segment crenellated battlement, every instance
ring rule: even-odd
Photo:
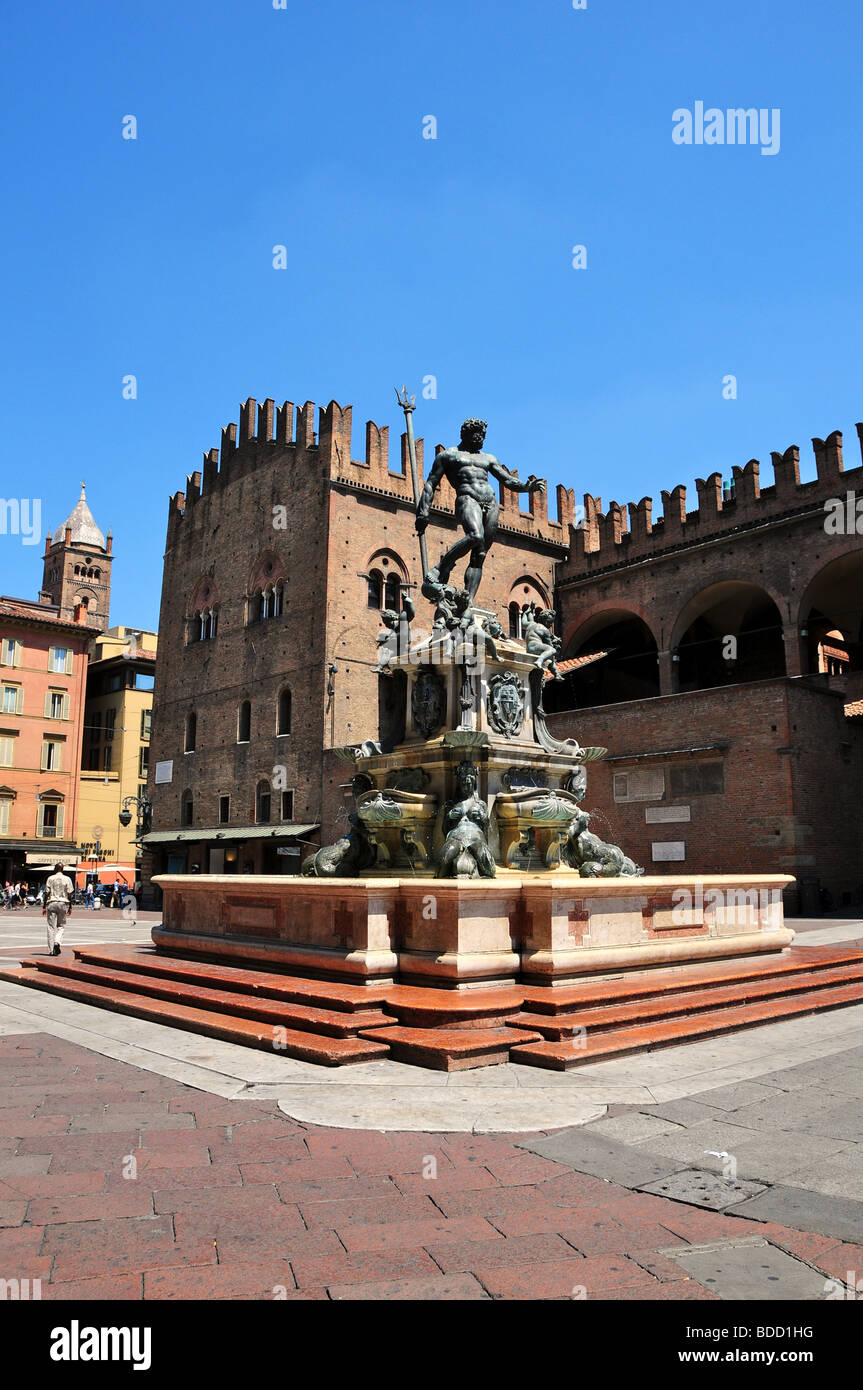
[[[612,500],[606,513],[602,511],[602,499],[585,493],[583,522],[571,528],[570,556],[561,568],[559,579],[565,582],[610,566],[648,558],[669,549],[717,537],[822,503],[832,496],[844,496],[849,489],[863,489],[863,464],[846,470],[843,461],[843,435],[836,430],[825,439],[813,438],[817,477],[809,483],[800,482],[800,451],[797,445],[771,454],[774,480],[770,486],[761,486],[759,460],[751,459],[743,466],[733,466],[731,485],[725,487],[719,471],[697,481],[698,507],[691,512],[686,509],[686,488],[682,484],[661,493],[663,515],[653,518],[653,499],[649,497],[624,505]],[[856,426],[863,455],[863,423]]]
[[[271,461],[276,451],[286,451],[296,459],[302,454],[307,467],[316,465],[331,482],[345,484],[414,503],[406,432],[402,432],[398,460],[390,458],[389,427],[366,421],[363,457],[357,460],[352,454],[352,406],[341,407],[335,400],[318,409],[312,401],[298,407],[288,401],[277,407],[271,397],[259,404],[251,397],[240,406],[239,423],[232,422],[222,429],[220,447],[204,452],[202,470],[187,476],[186,489],[171,496],[169,511],[169,541],[196,502]],[[546,494],[517,494],[501,486],[500,527],[565,546],[575,518],[574,490],[558,486],[556,494],[558,519],[549,518]],[[455,497],[452,487],[444,479],[436,495],[433,510],[454,512]],[[424,483],[424,447],[422,438],[415,440],[419,485]],[[315,432],[315,409],[318,413],[318,428]],[[436,445],[436,453],[445,446]]]

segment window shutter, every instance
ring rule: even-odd
[[[48,754],[50,745],[47,741],[43,741],[41,757],[41,770],[47,770],[48,766]]]
[[[64,818],[65,806],[61,804],[56,807],[56,830],[57,838],[61,838],[64,830]]]
[[[37,836],[43,836],[44,828],[44,806],[40,803],[37,808]]]
[[[45,697],[44,714],[45,717],[49,717],[51,713],[52,697],[52,693],[50,689],[46,693]]]
[[[66,650],[66,661],[65,670],[66,674],[71,675],[73,672],[73,653],[71,648]]]
[[[48,652],[48,668],[49,672],[53,671],[55,662],[55,653],[56,649],[53,647],[49,647]]]
[[[69,720],[70,716],[70,696],[66,693],[63,698],[62,717],[65,720]]]
[[[19,687],[16,696],[16,712],[20,715],[23,711],[23,687]]]
[[[23,644],[21,640],[16,639],[15,644],[15,651],[14,664],[16,667],[20,667],[22,658]]]

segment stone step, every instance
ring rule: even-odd
[[[166,955],[149,946],[121,946],[91,947],[74,947],[74,954],[83,963],[190,982],[206,986],[224,987],[233,991],[337,1010],[360,1011],[385,1003],[387,988],[377,984],[365,986],[301,977],[260,968],[234,966],[208,960]]]
[[[551,1015],[647,998],[671,991],[677,993],[771,977],[782,977],[811,972],[860,961],[863,955],[858,947],[792,948],[782,953],[711,963],[687,963],[671,968],[656,968],[630,972],[601,980],[587,980],[574,984],[550,986],[525,987],[525,1012]]]
[[[469,1029],[427,1029],[404,1027],[385,1027],[369,1035],[389,1045],[391,1055],[395,1060],[431,1069],[453,1071],[503,1063],[509,1060],[512,1047],[525,1041],[525,1033],[508,1027]]]
[[[295,1003],[366,1014],[374,1005],[382,1005],[395,1016],[378,1020],[420,1027],[489,1026],[508,1021],[521,1009],[524,998],[523,986],[485,986],[462,989],[450,989],[400,985],[357,986],[303,978],[212,962],[164,956],[147,947],[120,946],[116,947],[75,947],[74,955],[82,965],[110,969],[120,980],[120,972],[186,983],[214,989]],[[362,1021],[357,1028],[374,1026],[374,1021]],[[32,964],[43,964],[40,956]]]
[[[377,1059],[389,1055],[389,1047],[384,1043],[365,1038],[340,1038],[287,1029],[275,1036],[272,1026],[255,1020],[188,1006],[83,981],[37,969],[0,969],[0,978],[86,1003],[227,1041],[266,1050],[276,1055],[332,1066]]]
[[[528,1028],[551,1040],[562,1039],[580,1030],[604,1031],[624,1025],[689,1015],[735,1004],[785,996],[841,984],[863,981],[863,954],[857,961],[838,968],[788,974],[784,976],[753,979],[743,983],[705,988],[694,994],[690,991],[661,994],[637,1001],[593,1007],[579,1011],[551,1016],[526,1010],[512,1019],[511,1026]]]
[[[21,959],[21,966],[110,988],[247,1018],[272,1025],[338,1037],[356,1036],[360,1030],[397,1022],[395,1018],[379,1009],[355,1010],[351,1012],[337,1012],[267,997],[256,998],[250,995],[169,978],[135,973],[131,970],[115,970],[60,958]]]
[[[513,1047],[509,1053],[512,1062],[566,1071],[589,1062],[689,1041],[863,1001],[863,981],[845,985],[814,988],[806,992],[764,1001],[635,1026],[604,1031],[590,1030],[585,1037],[541,1041]]]
[[[396,1016],[394,1021],[407,1027],[423,1029],[451,1027],[460,1028],[500,1027],[508,1024],[521,1010],[524,999],[524,988],[516,986],[486,986],[457,989],[425,988],[418,986],[393,985],[387,988],[385,1007]]]

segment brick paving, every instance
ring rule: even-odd
[[[518,1136],[373,1132],[316,1127],[291,1120],[270,1103],[224,1100],[50,1036],[17,1034],[0,1039],[0,1278],[42,1279],[42,1298],[77,1300],[299,1299],[440,1300],[504,1299],[711,1300],[714,1296],[660,1251],[687,1244],[761,1235],[833,1278],[863,1266],[863,1250],[831,1238],[706,1211],[616,1186],[514,1147]]]

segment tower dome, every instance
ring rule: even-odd
[[[53,532],[53,544],[63,542],[66,529],[71,527],[72,535],[72,542],[104,551],[106,547],[105,538],[94,519],[85,498],[85,485],[82,481],[80,498],[67,519]]]

